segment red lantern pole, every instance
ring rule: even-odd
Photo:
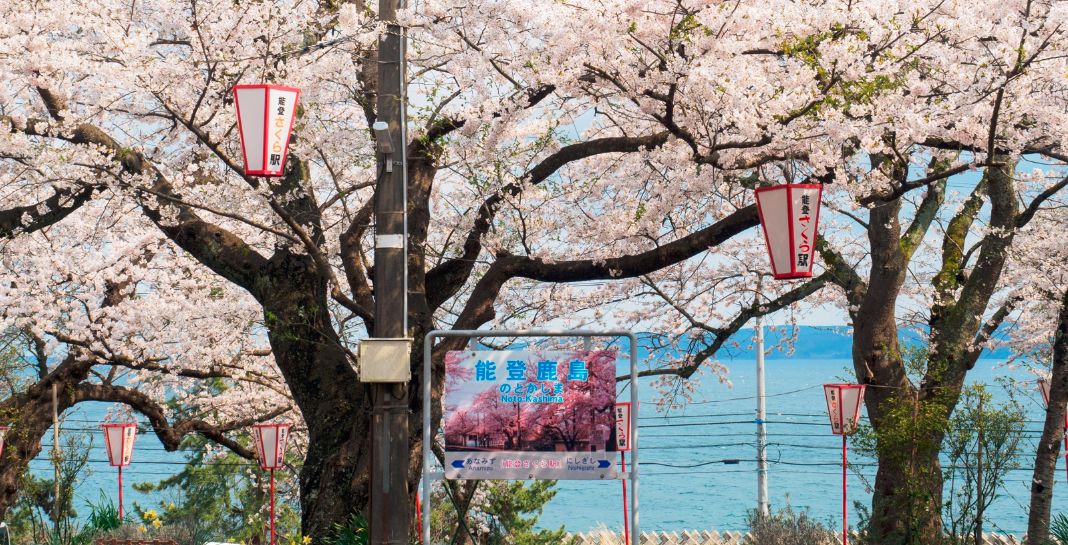
[[[621,480],[622,484],[623,504],[624,526],[624,545],[630,545],[629,530],[629,523],[627,501],[627,478]],[[625,451],[621,451],[621,461],[623,474],[626,475]]]
[[[119,519],[122,520],[124,514],[123,505],[123,492],[122,471],[123,467],[130,464],[136,435],[136,424],[131,422],[124,423],[107,423],[101,425],[105,438],[105,444],[110,464],[118,468],[118,511]]]
[[[842,436],[842,545],[848,545],[848,519],[847,476],[848,461],[847,448],[847,437],[856,431],[860,415],[860,408],[864,397],[865,386],[856,384],[824,384],[824,390],[829,418],[832,426],[832,433]]]
[[[270,493],[269,505],[270,513],[270,530],[269,545],[276,545],[276,495],[275,470],[282,467],[290,424],[286,423],[261,423],[253,426],[253,444],[261,469],[269,471]]]
[[[275,536],[275,478],[274,469],[270,469],[270,525],[271,545],[275,545],[276,541]]]
[[[422,517],[421,498],[419,493],[417,491],[416,496],[416,501],[415,505],[416,515],[416,521],[419,528],[422,528]],[[422,532],[420,532],[419,537],[419,543],[424,543],[423,538]]]
[[[842,502],[843,524],[843,530],[842,537],[843,545],[847,545],[848,520],[847,507],[847,448],[846,435],[842,434]]]

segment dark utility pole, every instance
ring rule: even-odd
[[[379,0],[379,16],[387,25],[385,34],[380,38],[378,56],[377,121],[388,124],[388,131],[377,131],[379,165],[375,201],[375,269],[374,273],[375,315],[374,338],[407,338],[406,197],[406,70],[406,34],[396,21],[397,10],[404,7],[405,0]],[[408,425],[409,415],[407,383],[385,384],[371,384],[373,394],[371,491],[370,504],[370,545],[408,545],[410,516],[408,482],[409,454]],[[385,136],[389,140],[388,147],[382,140]]]

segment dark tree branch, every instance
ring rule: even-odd
[[[53,195],[37,204],[15,207],[0,211],[0,238],[11,238],[20,233],[36,231],[50,226],[62,220],[78,209],[91,199],[93,195],[100,187],[96,185],[83,185],[79,186],[55,190]]]
[[[427,294],[429,307],[434,310],[459,291],[467,280],[482,249],[482,238],[489,230],[496,213],[508,198],[518,195],[527,184],[536,185],[546,180],[566,164],[593,156],[611,153],[624,153],[659,147],[670,137],[666,131],[654,134],[640,137],[606,137],[566,146],[546,158],[528,172],[520,181],[506,185],[484,201],[480,207],[473,226],[465,240],[462,253],[459,257],[448,260],[431,269],[427,274]]]
[[[984,164],[982,165],[969,163],[945,170],[941,170],[921,179],[909,181],[902,183],[888,193],[884,193],[874,194],[861,199],[860,203],[865,205],[894,200],[915,189],[921,188],[946,179],[952,176],[969,170],[977,166],[989,166]]]
[[[821,236],[817,238],[817,250],[823,259],[826,268],[829,274],[828,280],[842,288],[851,307],[857,308],[862,301],[868,289],[867,285],[855,270],[838,251],[831,247],[826,239]],[[851,310],[850,315],[854,314]]]
[[[641,253],[613,258],[547,262],[542,259],[511,255],[500,255],[476,285],[472,294],[457,320],[456,327],[460,329],[475,329],[494,317],[492,306],[505,283],[510,279],[519,277],[545,282],[559,283],[598,280],[612,280],[637,277],[681,262],[719,245],[734,236],[759,224],[755,205],[750,205],[735,212],[705,228],[667,244]]]
[[[949,178],[943,178],[931,186],[918,207],[912,221],[902,237],[901,241],[902,249],[906,262],[909,262],[925,236],[944,202],[945,196],[945,191]]]
[[[198,419],[186,419],[171,424],[167,419],[165,409],[146,394],[127,387],[99,384],[79,384],[75,389],[74,402],[93,401],[111,402],[125,404],[148,418],[158,438],[168,451],[175,451],[180,447],[182,439],[188,434],[197,433],[227,448],[240,456],[252,460],[256,459],[255,452],[227,436],[227,432],[246,428],[256,423],[267,421],[290,411],[291,407],[278,407],[265,414],[217,425]]]
[[[1061,181],[1042,192],[1035,198],[1025,210],[1020,213],[1016,220],[1016,228],[1021,228],[1027,225],[1033,218],[1041,208],[1042,205],[1050,198],[1068,185],[1068,175],[1061,180]]]
[[[985,322],[973,342],[969,348],[965,357],[965,366],[967,370],[973,369],[984,350],[983,345],[990,340],[992,336],[1014,310],[1016,306],[1021,300],[1019,297],[1013,297],[1003,303],[990,319]]]
[[[170,239],[218,274],[256,295],[261,286],[257,279],[267,264],[267,260],[234,233],[203,220],[190,207],[176,204],[183,201],[160,171],[139,153],[125,149],[105,132],[93,125],[81,124],[69,132],[63,131],[52,133],[44,121],[34,120],[27,123],[22,132],[28,135],[54,138],[80,145],[94,146],[107,150],[126,174],[146,175],[155,181],[151,189],[153,193],[171,197],[153,204],[142,198],[141,203],[144,213]],[[45,91],[42,95],[55,117],[63,109],[54,96]],[[178,217],[176,224],[164,219],[164,210]],[[117,178],[122,176],[118,173],[110,173]]]
[[[774,313],[802,300],[823,288],[831,279],[832,274],[828,271],[804,283],[773,300],[765,302],[755,302],[751,305],[742,309],[729,324],[711,330],[714,340],[692,356],[687,363],[678,367],[646,370],[639,372],[639,377],[673,375],[686,379],[693,375],[704,363],[714,356],[730,338],[740,330],[752,319]],[[617,376],[617,382],[630,381],[630,374]]]

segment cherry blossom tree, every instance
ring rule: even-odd
[[[1041,436],[1037,443],[1031,488],[1027,537],[1028,545],[1039,545],[1048,541],[1053,489],[1056,482],[1056,465],[1062,456],[1061,447],[1065,431],[1065,412],[1068,399],[1068,286],[1068,250],[1061,235],[1068,226],[1068,215],[1064,214],[1065,199],[1060,198],[1057,206],[1041,212],[1044,229],[1028,228],[1021,230],[1018,241],[1012,251],[1006,292],[1004,296],[1015,308],[1016,314],[1013,324],[997,342],[1007,346],[1042,378],[1049,381],[1049,400]],[[1034,382],[1023,385],[1037,395]]]
[[[245,429],[253,423],[291,413],[292,403],[276,371],[263,364],[271,352],[250,333],[260,320],[247,297],[200,271],[161,237],[143,229],[133,238],[118,236],[99,237],[85,228],[106,215],[105,201],[89,203],[75,214],[89,214],[90,221],[70,221],[23,238],[5,248],[0,286],[0,330],[4,330],[14,367],[6,372],[8,389],[0,403],[0,414],[12,428],[5,438],[6,454],[0,462],[0,503],[10,505],[17,497],[21,477],[41,449],[41,438],[52,425],[53,387],[59,413],[82,402],[115,402],[136,409],[148,419],[160,441],[169,449],[177,449],[184,435],[197,432],[248,458],[256,457],[249,447],[228,432]],[[163,404],[168,398],[177,405]]]
[[[952,408],[979,341],[1003,314],[991,307],[1012,239],[1063,186],[1014,177],[1021,156],[1060,160],[1065,136],[1063,6],[1021,0],[777,1],[760,3],[616,0],[576,3],[463,0],[431,0],[403,13],[411,35],[408,241],[410,336],[416,339],[412,367],[418,384],[422,338],[430,329],[614,322],[668,333],[663,344],[686,355],[675,361],[648,361],[642,375],[659,377],[666,392],[684,399],[701,369],[717,369],[715,354],[753,316],[789,308],[812,295],[841,303],[853,320],[857,376],[873,386],[867,409],[879,427],[881,404],[893,395]],[[89,354],[134,354],[137,379],[170,386],[146,389],[157,402],[170,391],[193,392],[193,407],[201,383],[173,372],[187,364],[202,372],[240,355],[233,383],[276,375],[308,427],[300,485],[304,533],[318,540],[368,501],[369,397],[353,371],[353,345],[374,327],[373,199],[376,169],[370,124],[376,117],[378,22],[372,5],[334,0],[255,3],[211,0],[89,1],[0,6],[0,52],[0,94],[0,231],[12,249],[56,240],[55,257],[86,290],[89,309],[100,309],[108,275],[122,269],[150,298],[170,296],[150,311],[135,303],[104,311],[123,326],[101,328],[90,321],[32,317],[58,298],[47,290],[48,270],[38,271],[41,295],[11,294],[26,310],[10,318],[62,351],[87,339]],[[824,269],[811,282],[763,284],[753,187],[803,179],[827,184]],[[233,84],[261,81],[298,85],[303,91],[286,177],[269,181],[243,175],[230,91]],[[931,360],[952,371],[915,389],[904,380],[896,331],[920,317],[894,313],[903,292],[921,301],[934,343]],[[890,535],[904,523],[888,502],[904,468],[880,463],[873,515],[876,535]],[[411,484],[419,479],[421,388],[410,388]],[[967,197],[950,199],[948,178],[975,169],[985,177]],[[438,401],[445,354],[463,343],[451,338],[433,347]],[[234,396],[217,401],[235,414],[267,410]],[[183,343],[169,344],[150,319],[167,316]],[[182,264],[191,280],[164,277],[156,259]],[[88,238],[110,265],[77,256]],[[195,318],[216,306],[225,318],[201,328]],[[117,250],[148,239],[153,254]],[[17,289],[17,272],[4,285]]]
[[[1020,168],[1030,160],[1063,165],[1062,96],[1063,28],[1064,6],[1054,3],[1022,2],[983,6],[983,16],[945,28],[947,40],[937,31],[919,59],[952,59],[947,65],[929,65],[919,60],[922,76],[904,92],[931,107],[922,124],[953,111],[959,119],[936,121],[942,128],[932,132],[930,124],[917,133],[908,122],[888,128],[879,140],[860,144],[868,149],[868,161],[837,169],[839,179],[850,179],[849,188],[867,187],[849,203],[831,202],[842,211],[851,204],[858,237],[827,237],[820,250],[853,324],[853,356],[857,378],[870,386],[865,401],[876,433],[922,415],[942,423],[959,401],[964,379],[990,342],[990,336],[1013,311],[1015,299],[1003,297],[1008,279],[1003,277],[1017,233],[1032,228],[1048,234],[1052,225],[1037,219],[1044,209],[1054,210],[1068,181],[1056,166],[1029,171]],[[904,445],[916,449],[911,457],[900,457],[889,444],[880,449],[869,531],[881,541],[931,542],[942,533],[940,514],[942,487],[938,453],[945,427],[938,425],[923,430],[924,440]],[[918,375],[911,376],[897,338],[901,327],[916,327],[927,335],[928,351]],[[950,191],[949,176],[969,169],[981,171],[980,179],[967,182],[965,194]],[[943,18],[941,6],[914,14],[914,22]],[[864,120],[899,119],[895,113],[869,110]],[[922,187],[926,192],[914,199],[908,192]]]

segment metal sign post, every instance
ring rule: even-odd
[[[639,405],[637,390],[638,371],[637,366],[637,337],[629,331],[553,330],[434,330],[426,335],[424,343],[424,365],[422,381],[423,391],[423,449],[422,496],[425,513],[422,519],[422,542],[426,545],[430,545],[431,480],[446,478],[445,471],[432,472],[429,467],[433,456],[431,445],[434,434],[431,433],[432,355],[434,340],[439,338],[456,337],[468,339],[485,338],[529,337],[580,338],[587,340],[591,338],[618,338],[625,337],[629,339],[631,392],[630,406],[633,410],[633,414],[637,414]],[[639,535],[638,506],[638,472],[637,425],[630,430],[629,445],[632,453],[631,470],[620,472],[619,479],[630,480],[631,488],[630,516],[631,520],[630,529],[632,535]]]

